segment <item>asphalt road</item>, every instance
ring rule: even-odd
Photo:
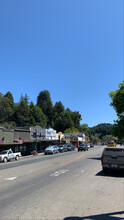
[[[102,172],[100,159],[103,148],[98,146],[91,149],[87,152],[70,152],[54,155],[42,155],[28,158],[17,161],[10,162],[6,164],[0,164],[0,219],[44,219],[42,220],[51,219],[55,220],[59,219],[66,220],[85,219],[104,220],[124,219],[124,196],[124,174],[121,172],[111,172],[106,175]]]

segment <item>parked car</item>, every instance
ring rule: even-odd
[[[71,144],[69,145],[67,145],[67,149],[68,151],[72,151],[73,150],[74,151],[75,150],[75,146]]]
[[[108,142],[110,143],[107,143],[107,147],[116,147],[116,143],[112,142]]]
[[[88,142],[87,147],[90,148],[90,144]]]
[[[45,149],[44,154],[47,155],[45,154],[50,154],[59,153],[59,149],[58,146],[54,145],[53,146],[49,146]]]
[[[78,150],[78,151],[82,151],[82,150],[86,151],[87,150],[88,152],[88,147],[86,143],[83,143],[79,145]]]
[[[67,152],[68,151],[67,146],[68,145],[64,144],[65,152]]]
[[[90,146],[91,148],[94,147],[93,143],[90,143]]]
[[[0,162],[2,162],[6,163],[7,161],[14,160],[12,159],[18,160],[21,155],[22,157],[21,152],[13,153],[12,149],[8,149],[10,150],[5,150],[0,153]]]
[[[62,152],[67,152],[67,145],[59,145],[58,148],[59,146],[59,150],[60,154]]]
[[[110,169],[123,169],[124,171],[124,148],[122,147],[108,147],[104,148],[104,149],[102,153],[101,159],[101,163],[103,172],[107,172],[109,168]]]

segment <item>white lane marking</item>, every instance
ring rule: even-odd
[[[12,177],[8,178],[3,179],[5,180],[13,180],[17,178],[18,177]]]
[[[66,170],[62,169],[64,170],[57,171],[49,176],[60,176],[58,175],[63,174],[69,171],[70,170]]]
[[[51,176],[58,175],[59,175],[59,172],[58,171],[52,174],[51,175]]]

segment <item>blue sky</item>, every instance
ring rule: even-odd
[[[20,96],[26,93],[35,104],[38,94],[44,90],[49,90],[53,104],[58,101],[62,102],[66,109],[68,107],[73,111],[79,111],[82,116],[82,123],[86,123],[91,127],[101,123],[112,123],[116,118],[116,113],[110,105],[110,100],[108,93],[112,90],[116,90],[124,77],[123,72],[123,12],[123,0],[18,0],[0,0],[0,82],[1,80],[0,92],[4,94],[9,90],[13,95],[15,102],[19,102]]]

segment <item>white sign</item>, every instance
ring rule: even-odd
[[[83,141],[83,138],[82,137],[78,137],[78,141]]]

